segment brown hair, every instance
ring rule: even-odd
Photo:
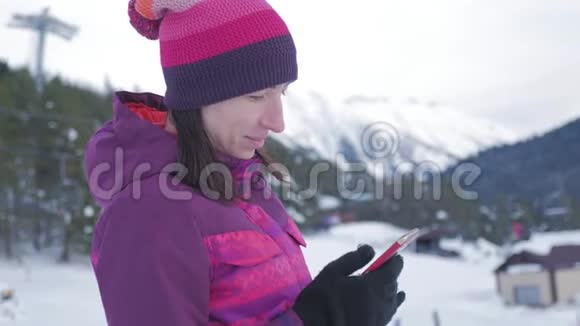
[[[177,131],[177,146],[178,162],[186,168],[184,178],[180,181],[196,190],[201,190],[200,182],[204,168],[213,163],[219,162],[217,158],[217,154],[208,135],[201,116],[201,110],[175,111],[169,111],[168,117],[175,127]],[[226,193],[226,180],[221,173],[212,173],[207,176],[207,184],[210,189],[218,193],[220,199],[230,199]],[[268,154],[264,148],[257,150],[258,155],[266,167],[270,168],[271,164],[276,162]],[[278,180],[285,183],[287,180],[286,176],[279,171],[270,171],[273,176]]]

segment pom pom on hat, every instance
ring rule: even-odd
[[[130,21],[134,28],[142,35],[151,40],[157,40],[159,37],[159,26],[166,13],[171,12],[182,12],[187,10],[200,1],[201,0],[130,0],[129,5],[129,11]]]
[[[151,40],[155,40],[159,39],[159,27],[161,22],[163,18],[162,16],[159,18],[154,20],[146,18],[136,9],[136,4],[137,0],[130,0],[129,4],[128,13],[130,18],[130,22],[133,27],[142,35],[147,38]]]

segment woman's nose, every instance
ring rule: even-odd
[[[283,115],[283,106],[281,98],[277,98],[272,100],[272,104],[268,107],[265,113],[262,118],[262,125],[266,128],[274,132],[278,133],[282,132],[285,128],[284,120]]]

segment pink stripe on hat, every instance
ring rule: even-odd
[[[168,41],[187,37],[193,33],[197,33],[221,25],[250,14],[263,10],[272,9],[270,5],[264,1],[232,0],[219,0],[211,2],[209,1],[201,2],[186,12],[179,14],[168,16],[165,20],[160,30],[160,39]],[[218,8],[228,6],[229,10],[215,10],[214,3]],[[194,20],[192,17],[198,17]]]
[[[266,40],[271,38],[289,34],[288,29],[273,10],[264,10],[241,18],[219,26],[201,33],[193,34],[185,38],[165,42],[161,40],[161,64],[163,68],[192,63],[218,55],[254,43]],[[253,28],[258,23],[269,27],[262,30]]]

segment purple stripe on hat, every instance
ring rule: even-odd
[[[167,88],[165,103],[170,110],[187,110],[198,109],[204,106],[280,84],[296,81],[298,72],[295,46],[291,35],[285,35],[246,46],[205,60],[190,64],[171,67],[163,69]]]

